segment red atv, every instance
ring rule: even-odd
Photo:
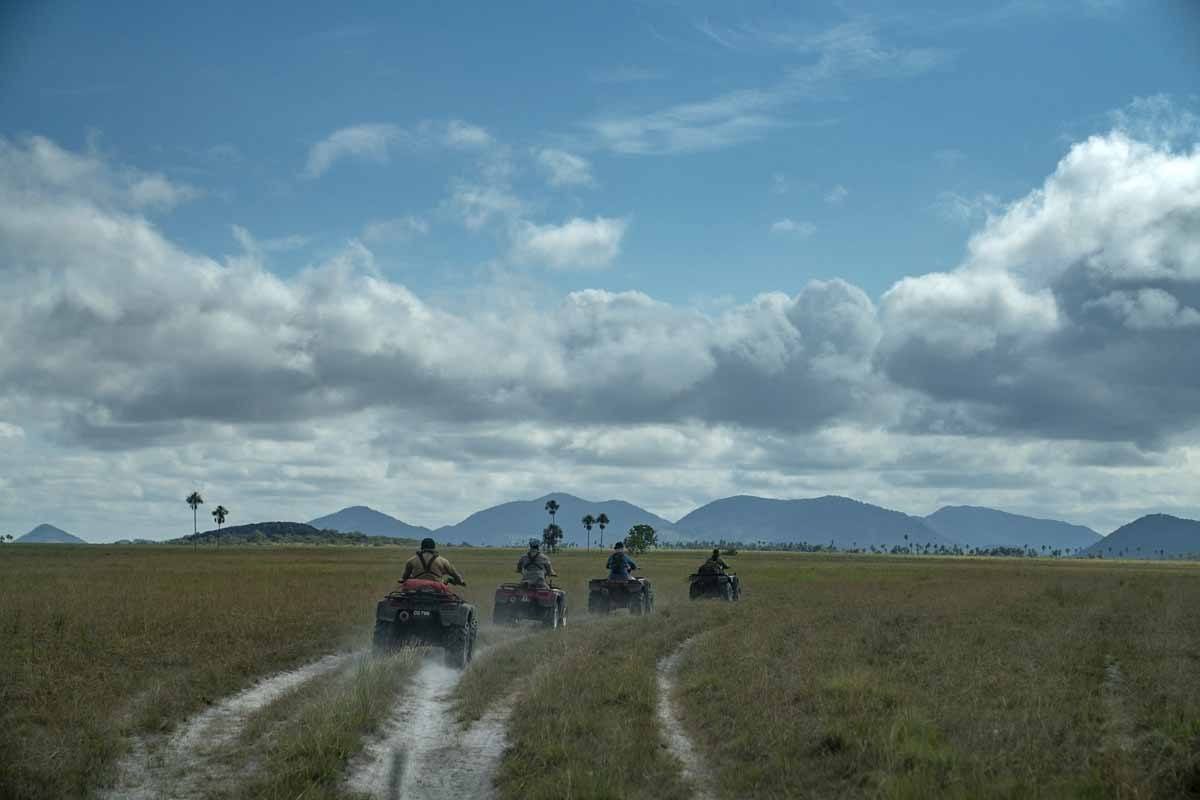
[[[389,593],[377,606],[373,643],[376,651],[387,651],[403,646],[436,646],[444,649],[447,667],[465,668],[472,658],[478,627],[476,609],[439,580],[410,579],[401,582],[399,588]]]
[[[521,621],[534,621],[548,628],[554,629],[567,624],[567,596],[565,591],[554,586],[536,585],[523,582],[502,583],[496,590],[494,597],[493,623],[497,625],[514,625]]]

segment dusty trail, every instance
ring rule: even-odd
[[[275,674],[191,718],[181,729],[157,745],[139,737],[134,743],[129,754],[118,766],[118,778],[114,787],[103,795],[110,800],[190,800],[203,797],[230,779],[229,768],[218,760],[221,749],[236,739],[251,715],[314,678],[333,671],[348,661],[350,653],[329,655],[296,669]]]
[[[494,797],[493,779],[506,745],[506,725],[512,706],[507,703],[491,711],[463,732],[459,730],[453,714],[451,695],[461,676],[460,672],[431,659],[422,666],[379,737],[365,748],[363,754],[350,765],[346,788],[382,800],[489,800]]]
[[[673,698],[676,685],[676,677],[680,660],[690,646],[696,641],[694,637],[686,641],[669,656],[660,660],[657,666],[657,714],[668,748],[681,763],[683,776],[693,789],[692,797],[698,800],[717,800],[712,788],[712,779],[682,723],[678,707]]]

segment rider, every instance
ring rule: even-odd
[[[636,563],[626,554],[623,540],[618,540],[614,545],[613,553],[608,558],[606,565],[610,572],[609,580],[629,580],[631,570],[637,569]]]
[[[541,553],[541,542],[537,539],[529,539],[529,551],[519,559],[516,571],[522,575],[522,583],[536,587],[546,587],[548,577],[557,576],[548,557]]]
[[[439,555],[434,539],[426,537],[422,540],[420,550],[406,562],[402,576],[400,581],[405,581],[411,578],[432,580],[444,583],[457,583],[462,586],[466,585],[465,581],[447,559]]]
[[[723,574],[730,566],[721,558],[719,549],[714,548],[711,554],[698,570],[699,574],[719,575]]]

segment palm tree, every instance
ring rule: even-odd
[[[219,548],[219,536],[221,526],[228,516],[229,512],[223,505],[218,505],[211,513],[218,525],[217,545]]]
[[[551,499],[546,502],[545,509],[550,515],[552,524],[556,523],[555,515],[559,509],[559,505],[555,500]]]
[[[581,521],[587,532],[586,543],[587,548],[590,549],[590,532],[596,521],[594,517],[589,513],[583,517]]]
[[[194,517],[194,548],[196,544],[198,536],[198,527],[196,517],[197,507],[205,502],[198,491],[193,491],[186,499],[187,504],[192,508]]]
[[[603,538],[604,531],[610,521],[606,514],[602,512],[596,519],[596,523],[600,529],[600,540],[599,544],[602,548],[604,544]]]

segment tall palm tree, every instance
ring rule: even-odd
[[[193,543],[195,548],[198,538],[198,527],[196,513],[199,505],[205,502],[198,491],[193,491],[186,499],[187,504],[192,508],[194,519],[194,538]]]
[[[555,500],[551,499],[546,502],[545,509],[551,516],[551,523],[555,525],[556,521],[555,516],[560,506]]]
[[[594,517],[589,513],[583,517],[581,521],[587,532],[586,543],[587,548],[590,549],[590,532],[596,521]]]
[[[610,521],[606,514],[602,512],[596,519],[596,523],[600,529],[600,547],[604,546],[603,536],[605,528],[606,528]]]
[[[219,548],[220,534],[220,529],[230,512],[222,505],[218,505],[211,513],[218,525],[217,544]]]

